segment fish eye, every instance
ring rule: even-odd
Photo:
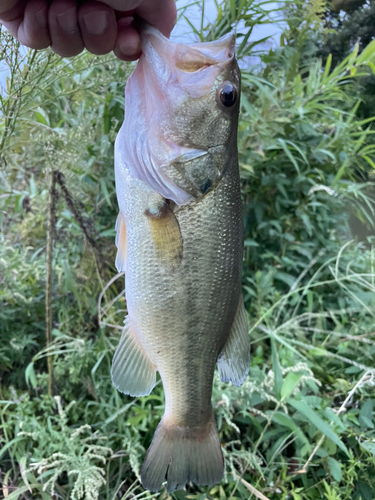
[[[221,104],[226,107],[231,107],[235,105],[237,101],[238,94],[237,90],[235,86],[229,82],[225,82],[221,87],[219,90],[219,96]]]

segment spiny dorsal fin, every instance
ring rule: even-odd
[[[163,261],[172,266],[178,265],[182,261],[183,246],[179,223],[178,222],[175,215],[170,206],[170,202],[162,198],[157,203],[150,207],[145,211],[145,215],[147,218],[150,226],[152,239],[153,240],[158,257]]]
[[[116,258],[115,265],[119,273],[120,272],[125,271],[127,250],[126,234],[126,230],[125,221],[123,216],[120,211],[117,218],[115,229],[116,229],[116,238],[115,242],[118,250]]]

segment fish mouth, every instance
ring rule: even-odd
[[[164,36],[161,32],[144,21],[141,22],[140,31],[143,51],[147,53],[150,43],[160,56],[168,51],[168,56],[173,55],[176,59],[176,67],[187,72],[194,72],[206,66],[228,62],[234,57],[235,41],[235,35],[232,33],[227,34],[215,41],[207,42],[184,44],[178,42],[174,42]]]
[[[172,41],[164,36],[160,31],[146,23],[142,21],[140,29],[142,48],[142,58],[155,79],[159,81],[159,85],[163,86],[171,83],[171,76],[180,87],[192,98],[200,97],[209,91],[224,66],[233,61],[235,54],[235,38],[234,34],[225,35],[216,41],[186,44]]]

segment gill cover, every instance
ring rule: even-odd
[[[116,142],[116,164],[125,164],[134,178],[141,179],[153,190],[180,205],[188,204],[212,187],[212,175],[216,180],[220,175],[213,166],[215,155],[221,155],[223,146],[219,139],[208,147],[206,143],[199,144],[184,136],[184,127],[195,125],[189,122],[189,116],[185,116],[187,103],[194,101],[195,108],[209,121],[213,107],[218,108],[215,99],[217,87],[220,83],[220,76],[224,69],[234,58],[234,35],[228,35],[214,42],[187,45],[170,41],[156,29],[147,25],[141,30],[142,46],[142,55],[135,70],[128,80],[125,93],[125,119]],[[198,171],[203,166],[207,173]],[[228,117],[223,113],[224,120],[228,121]]]

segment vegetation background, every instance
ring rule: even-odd
[[[225,479],[212,489],[192,486],[171,495],[175,499],[283,499],[372,500],[375,496],[375,439],[374,416],[375,394],[375,252],[374,248],[375,82],[374,2],[337,0],[330,6],[323,1],[277,4],[259,0],[215,0],[218,15],[212,23],[205,23],[204,2],[195,2],[202,10],[202,24],[192,24],[188,8],[180,8],[197,39],[211,40],[236,29],[243,83],[239,143],[245,231],[243,286],[250,327],[252,357],[249,377],[239,390],[214,379],[213,402],[226,461]],[[114,235],[117,212],[113,166],[113,144],[123,118],[125,82],[134,65],[121,63],[111,55],[99,58],[85,53],[71,60],[61,60],[50,51],[26,51],[1,29],[0,63],[10,71],[6,89],[1,93],[0,158],[0,474],[3,496],[9,500],[168,498],[166,491],[151,495],[140,487],[139,468],[163,411],[164,397],[160,382],[149,397],[134,399],[118,393],[111,384],[110,367],[126,308],[123,276],[116,276]],[[283,20],[285,28],[279,48],[265,52],[251,36],[255,25]],[[46,307],[52,299],[51,339],[46,338]],[[51,198],[55,201],[54,215],[47,224]],[[51,274],[45,261],[51,247]]]

